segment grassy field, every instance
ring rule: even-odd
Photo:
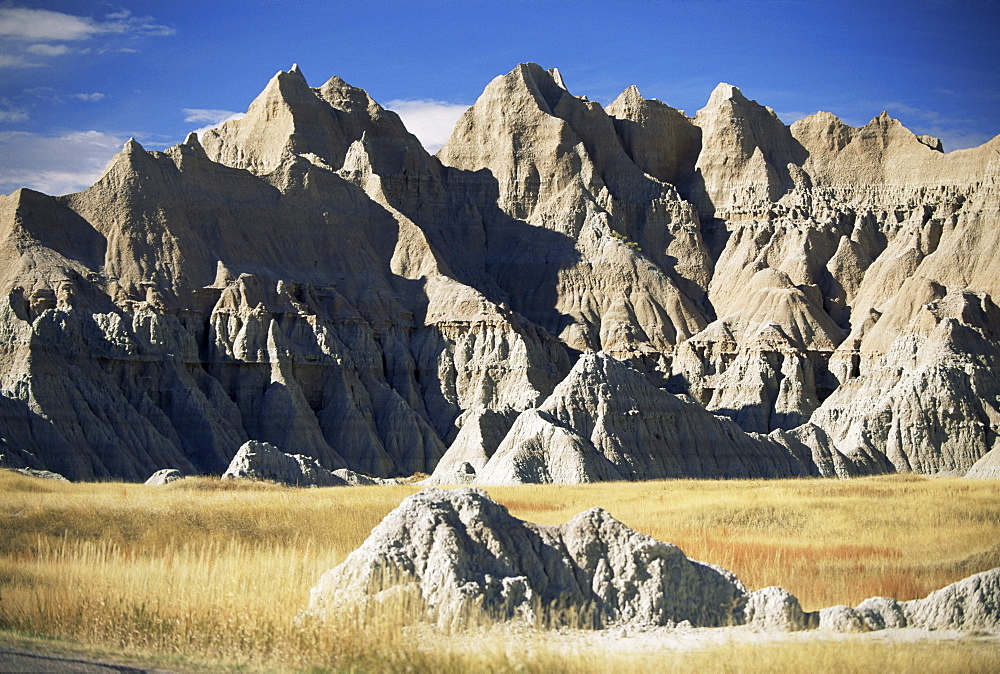
[[[622,667],[656,670],[774,671],[807,668],[852,671],[923,669],[932,654],[936,670],[987,671],[1000,669],[995,639],[899,643],[880,638],[856,639],[848,649],[838,639],[781,640],[770,643],[726,643],[654,653],[614,653],[598,640],[590,646],[540,634],[523,635],[516,649],[503,633],[481,633],[471,642],[382,626],[333,623],[321,627],[295,622],[320,574],[341,561],[402,498],[418,490],[416,486],[304,489],[198,478],[159,487],[118,483],[64,484],[0,471],[0,625],[9,638],[32,636],[94,644],[105,651],[152,659],[164,666],[185,669],[324,670],[461,670],[610,671]],[[688,556],[734,570],[750,589],[779,584],[799,597],[807,611],[835,604],[855,604],[874,594],[910,600],[976,572],[1000,566],[1000,487],[985,481],[897,476],[854,480],[694,481],[491,488],[487,490],[516,516],[539,523],[561,523],[587,507],[600,506],[631,527],[680,546]]]

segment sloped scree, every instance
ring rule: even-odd
[[[631,530],[600,508],[589,509],[560,526],[540,525],[516,519],[480,489],[466,488],[452,490],[428,489],[406,499],[375,528],[369,538],[341,564],[325,573],[312,591],[306,615],[318,618],[355,610],[366,616],[387,615],[404,622],[429,622],[446,629],[459,629],[495,621],[513,621],[546,628],[567,626],[583,628],[672,626],[685,621],[696,628],[747,625],[757,629],[791,631],[815,628],[839,631],[865,631],[905,627],[963,630],[1000,630],[1000,568],[977,574],[916,601],[900,602],[883,596],[867,600],[856,608],[843,606],[805,613],[796,598],[781,588],[771,586],[751,593],[732,572],[687,558],[679,548]]]

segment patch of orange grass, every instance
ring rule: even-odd
[[[565,508],[562,504],[553,503],[542,501],[531,501],[506,498],[498,501],[510,511],[515,511],[521,513],[530,513],[559,512]],[[531,517],[526,517],[522,518],[530,521]]]
[[[917,580],[903,562],[903,553],[897,548],[864,544],[823,544],[793,545],[700,537],[673,541],[690,557],[711,562],[733,571],[751,589],[778,583],[816,609],[842,602],[855,604],[870,596],[890,596],[902,600],[917,598],[949,582],[941,573],[931,580]]]
[[[735,481],[678,480],[631,484],[609,483],[564,487],[488,488],[492,496],[507,504],[515,516],[550,524],[564,522],[586,507],[602,506],[624,523],[655,538],[677,544],[689,557],[719,565],[736,573],[750,589],[779,584],[797,596],[809,610],[839,604],[854,605],[871,596],[892,596],[901,600],[919,598],[940,587],[995,566],[997,554],[988,554],[1000,528],[1000,491],[987,481],[905,475],[847,480],[757,480]]]

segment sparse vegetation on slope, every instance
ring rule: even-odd
[[[313,489],[192,478],[160,487],[116,483],[82,484],[54,483],[0,471],[0,628],[18,633],[97,643],[114,650],[172,658],[172,665],[221,667],[415,670],[527,669],[552,671],[607,668],[623,657],[640,669],[707,668],[722,670],[736,662],[735,648],[765,670],[778,663],[861,669],[879,665],[905,669],[927,656],[927,645],[858,638],[857,648],[791,638],[767,644],[724,643],[695,648],[661,645],[656,653],[614,653],[601,638],[530,634],[512,650],[502,634],[488,632],[475,640],[401,631],[394,626],[316,625],[295,622],[319,576],[344,558],[416,486]],[[897,476],[846,481],[679,481],[492,488],[488,491],[517,517],[544,523],[563,522],[587,507],[600,505],[631,527],[680,546],[688,556],[731,568],[751,588],[778,583],[798,595],[808,610],[839,603],[850,604],[878,594],[910,599],[976,572],[1000,565],[995,539],[1000,526],[1000,494],[990,482]],[[970,640],[935,645],[936,663],[953,670],[984,669],[997,665],[995,643]]]

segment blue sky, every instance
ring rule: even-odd
[[[460,113],[492,78],[527,60],[560,69],[571,92],[606,104],[632,83],[648,98],[656,98],[693,115],[720,80],[736,85],[749,97],[774,108],[786,123],[824,109],[859,127],[885,109],[915,132],[941,136],[947,150],[979,145],[1000,132],[1000,2],[915,0],[904,2],[773,0],[744,1],[452,0],[432,2],[380,0],[279,2],[270,0],[60,1],[0,0],[0,194],[26,185],[55,195],[81,189],[95,180],[110,157],[133,135],[149,150],[180,143],[187,133],[244,111],[274,73],[298,63],[313,87],[337,74],[396,111],[429,148],[439,145]]]

